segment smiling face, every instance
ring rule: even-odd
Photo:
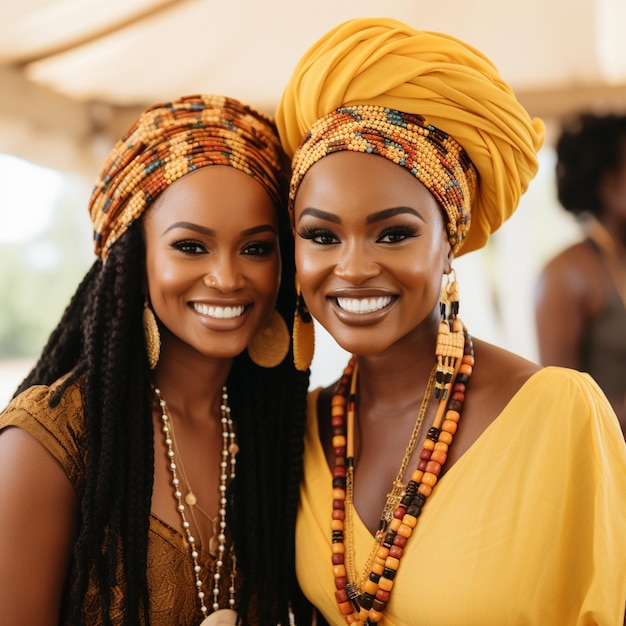
[[[431,332],[438,319],[437,307],[443,274],[450,271],[452,255],[440,206],[426,188],[408,172],[383,157],[343,151],[325,157],[309,168],[297,192],[294,209],[296,235],[296,264],[303,295],[310,312],[345,350],[358,354],[379,354],[425,325]]]
[[[280,257],[276,209],[264,188],[247,174],[229,166],[209,166],[182,177],[169,186],[146,213],[143,219],[143,230],[146,249],[146,268],[148,295],[155,314],[162,324],[162,354],[174,351],[218,358],[231,358],[242,352],[267,318],[274,305],[280,282]]]

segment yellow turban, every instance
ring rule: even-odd
[[[478,185],[471,208],[471,226],[459,254],[480,248],[492,233],[512,214],[538,168],[537,153],[543,142],[544,126],[540,119],[531,120],[491,61],[473,47],[449,35],[417,30],[392,18],[356,18],[339,25],[322,37],[302,57],[284,91],[276,113],[276,122],[284,149],[292,157],[305,135],[317,120],[344,106],[374,105],[423,116],[426,122],[450,135],[465,149],[478,173]]]

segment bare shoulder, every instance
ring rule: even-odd
[[[549,260],[544,267],[544,271],[555,272],[562,272],[571,267],[577,267],[581,268],[588,264],[596,256],[591,248],[586,241],[580,241],[564,249]]]
[[[582,241],[567,248],[552,258],[545,266],[539,275],[539,282],[553,288],[561,286],[569,289],[584,290],[585,286],[592,282],[601,269],[597,255],[587,242]]]
[[[464,428],[460,429],[466,439],[466,445],[470,445],[491,423],[503,410],[528,379],[541,369],[539,365],[506,350],[480,340],[474,340],[475,362],[466,397],[464,416]]]
[[[11,426],[0,432],[0,472],[3,477],[3,496],[0,505],[0,552],[3,556],[0,565],[0,623],[10,623],[16,625],[38,623],[57,623],[62,592],[77,526],[78,508],[75,492],[62,467],[41,443],[24,430]],[[39,589],[37,603],[32,602],[32,588]]]
[[[474,339],[475,363],[471,380],[471,393],[482,398],[481,404],[485,404],[488,395],[490,405],[501,405],[502,409],[519,390],[530,377],[541,369],[540,365],[516,354],[489,343]]]

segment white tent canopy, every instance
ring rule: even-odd
[[[619,0],[451,0],[444,3],[421,0],[319,0],[302,4],[295,0],[242,0],[236,3],[199,0],[22,0],[15,2],[4,0],[0,13],[0,150],[47,165],[92,176],[110,145],[145,106],[188,93],[209,92],[226,94],[248,102],[270,114],[299,56],[324,32],[343,20],[357,16],[392,16],[420,28],[446,32],[466,40],[490,56],[532,114],[551,121],[569,112],[585,109],[615,110],[626,106],[626,2]]]
[[[379,0],[316,0],[307,3],[289,0],[223,2],[200,0],[4,0],[0,6],[0,151],[78,175],[90,186],[105,155],[142,109],[151,104],[198,92],[220,93],[244,100],[272,115],[281,92],[299,57],[318,37],[343,20],[358,16],[391,16],[419,28],[449,33],[472,44],[492,58],[530,113],[547,121],[549,144],[561,117],[580,110],[613,111],[626,109],[626,0]],[[463,302],[463,316],[473,334],[535,359],[532,294],[535,277],[543,260],[576,233],[563,219],[552,195],[553,167],[551,150],[540,153],[541,170],[521,202],[527,204],[494,236],[486,248],[455,263],[464,278],[464,292],[473,294]],[[344,364],[345,357],[325,333],[319,332],[313,369],[315,384],[329,384],[338,373],[331,364]],[[0,197],[0,217],[29,218],[25,208]],[[91,228],[83,208],[78,214]],[[38,291],[34,302],[44,301]],[[30,251],[20,248],[25,259]]]

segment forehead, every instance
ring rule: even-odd
[[[407,170],[382,156],[348,151],[341,151],[324,157],[310,167],[303,179],[295,198],[294,208],[296,222],[300,213],[304,208],[311,207],[325,210],[340,214],[352,214],[363,211],[376,211],[392,207],[403,206],[417,208],[431,215],[431,219],[443,218],[440,206],[428,189]]]
[[[276,223],[277,219],[276,210],[268,193],[262,185],[248,174],[230,166],[212,165],[197,170],[178,179],[168,187],[163,192],[146,212],[146,222],[157,222],[172,221],[185,216],[202,222],[227,219],[240,222],[244,229],[249,222]]]

